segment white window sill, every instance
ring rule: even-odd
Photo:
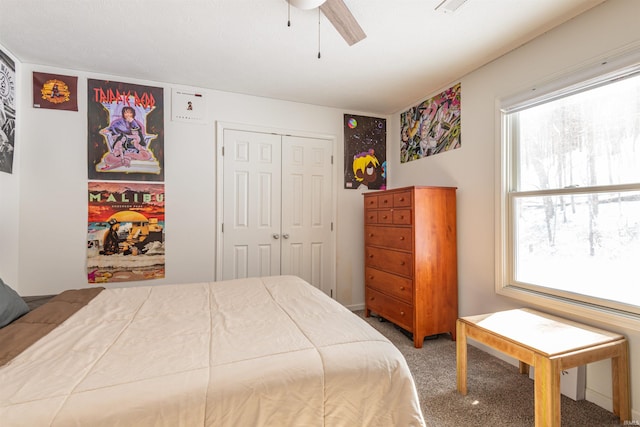
[[[496,293],[522,302],[527,305],[542,311],[550,312],[555,315],[588,324],[605,329],[612,329],[620,334],[622,330],[628,330],[640,332],[640,316],[586,304],[527,290],[520,288],[509,286],[510,287],[497,288]]]

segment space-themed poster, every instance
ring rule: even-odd
[[[100,283],[134,281],[165,278],[165,192],[163,183],[101,181],[89,181],[88,188],[87,283]]]
[[[381,190],[386,189],[387,174],[386,169],[386,119],[347,114],[344,114],[344,153],[345,157],[344,168],[345,189],[372,189]]]
[[[401,114],[401,138],[400,161],[404,163],[451,150],[461,148],[461,84],[458,83],[437,95],[409,109]]]
[[[16,80],[15,63],[5,52],[0,49],[0,172],[12,174],[15,142],[16,116]]]
[[[163,88],[154,87],[111,81],[88,79],[88,176],[90,180],[164,181],[164,119]]]
[[[51,109],[71,111],[78,111],[77,92],[77,76],[70,76],[37,72],[33,72],[33,108]]]

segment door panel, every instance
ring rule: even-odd
[[[281,150],[280,136],[274,135],[225,129],[224,133],[223,182],[223,251],[221,271],[221,279],[230,279],[280,274],[280,244],[281,170],[280,166]]]
[[[282,182],[283,186],[282,201],[282,231],[283,235],[282,246],[282,259],[281,270],[283,274],[296,274],[320,289],[329,294],[332,287],[331,273],[333,260],[332,207],[332,166],[331,162],[332,146],[330,140],[288,136],[283,136],[282,145]]]

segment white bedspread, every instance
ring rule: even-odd
[[[281,276],[196,284],[106,289],[85,307],[52,332],[0,369],[0,426],[11,426],[231,426],[235,427],[282,426],[424,426],[413,380],[403,357],[387,339],[351,312],[299,278],[291,276]]]

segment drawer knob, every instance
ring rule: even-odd
[[[372,237],[375,235],[373,233],[368,233],[370,234],[367,236]]]
[[[404,201],[406,199],[404,197],[400,197],[399,199],[400,201]]]
[[[400,264],[400,265],[404,266],[405,265],[405,261],[401,261]]]
[[[374,278],[374,276],[370,275],[369,278],[371,280],[375,279]]]
[[[387,219],[388,217],[389,216],[385,215],[384,214],[383,219]]]
[[[372,214],[371,216],[370,214],[369,219],[373,219],[374,218]]]
[[[373,254],[369,254],[369,258],[373,258]]]
[[[402,310],[400,313],[401,316],[404,316],[405,314],[404,310],[403,312]]]
[[[383,203],[386,203],[384,204],[388,203],[388,200],[384,200]]]
[[[404,285],[403,287],[402,285],[400,288],[401,291],[404,291],[405,289]]]
[[[404,241],[405,239],[404,235],[403,237],[402,235],[400,238],[401,241]]]

